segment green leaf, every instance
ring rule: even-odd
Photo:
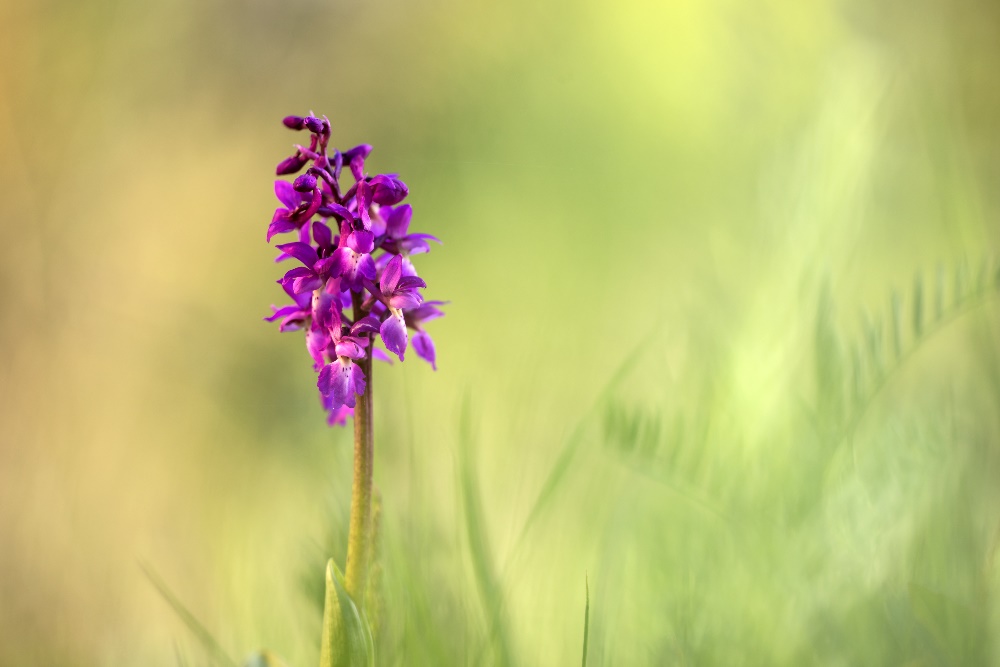
[[[374,647],[372,633],[367,619],[347,593],[343,574],[331,558],[326,569],[326,593],[322,633],[320,667],[374,667]]]

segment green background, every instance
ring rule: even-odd
[[[0,13],[0,664],[43,665],[208,665],[215,659],[142,572],[151,569],[236,661],[266,646],[295,666],[317,663],[324,558],[345,558],[352,433],[325,427],[302,339],[259,320],[283,296],[264,232],[274,207],[273,168],[298,138],[280,125],[281,116],[314,110],[332,119],[335,145],[374,144],[370,170],[399,173],[410,186],[415,228],[445,242],[416,262],[433,298],[449,299],[448,316],[429,325],[440,355],[437,373],[415,358],[375,369],[376,481],[384,500],[379,665],[565,665],[581,661],[586,578],[590,585],[589,665],[1000,665],[1000,312],[997,307],[1000,15],[997,4],[969,0],[896,2],[753,0],[567,2],[238,0],[136,2],[6,1]]]

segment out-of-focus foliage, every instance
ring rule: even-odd
[[[282,296],[263,232],[274,208],[271,174],[295,138],[279,118],[311,109],[331,116],[335,145],[371,142],[373,171],[398,171],[410,187],[418,225],[445,241],[420,268],[452,303],[433,327],[440,371],[415,364],[376,367],[376,480],[382,498],[375,622],[377,665],[575,664],[580,661],[586,577],[591,581],[587,664],[992,664],[1000,660],[1000,360],[997,273],[1000,14],[994,2],[926,0],[909,3],[753,1],[583,2],[98,1],[43,0],[0,5],[0,649],[0,665],[208,665],[222,655],[293,667],[318,663],[326,559],[344,564],[352,433],[325,427],[303,345],[259,321]]]

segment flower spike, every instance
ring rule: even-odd
[[[445,314],[439,309],[445,302],[424,300],[425,281],[417,275],[410,257],[430,251],[429,241],[440,242],[434,235],[410,232],[413,207],[401,202],[409,196],[409,187],[395,174],[365,175],[365,163],[373,148],[366,143],[341,151],[329,146],[332,128],[328,118],[310,113],[304,116],[290,115],[281,120],[285,128],[309,133],[309,144],[296,146],[294,153],[280,162],[275,172],[280,176],[298,175],[291,181],[280,179],[275,182],[275,194],[281,206],[275,210],[267,230],[267,241],[279,234],[296,232],[298,240],[276,245],[281,253],[276,261],[293,260],[298,264],[277,281],[293,303],[280,307],[272,306],[272,314],[263,319],[279,323],[279,331],[305,331],[306,347],[318,375],[316,383],[329,425],[345,425],[370,385],[366,375],[373,359],[393,362],[387,351],[402,361],[410,342],[417,355],[436,369],[436,346],[423,325]],[[346,185],[340,181],[345,173],[349,179]]]

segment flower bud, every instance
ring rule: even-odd
[[[379,175],[370,180],[370,184],[373,190],[372,200],[379,205],[395,205],[402,201],[408,194],[408,187],[399,179],[389,175]]]
[[[284,118],[282,122],[288,128],[294,130],[301,130],[305,125],[305,119],[298,116],[291,115]]]
[[[307,161],[305,157],[298,153],[296,153],[279,163],[276,169],[276,175],[285,175],[297,173],[305,165]]]
[[[311,173],[306,173],[297,177],[293,183],[293,189],[299,193],[312,192],[317,187],[317,179]]]
[[[324,123],[321,119],[311,116],[304,119],[304,126],[311,132],[317,134],[323,133],[324,127]]]

